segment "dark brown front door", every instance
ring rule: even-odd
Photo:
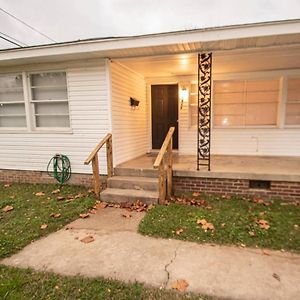
[[[173,149],[178,149],[178,85],[151,85],[152,111],[152,149],[160,149],[167,133],[170,127],[175,126],[175,131],[173,137]]]

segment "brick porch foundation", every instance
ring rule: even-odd
[[[16,170],[12,170],[0,169],[0,182],[9,182],[28,183],[51,184],[59,184],[56,180],[48,175],[47,172],[41,171],[34,171]],[[72,173],[71,177],[67,184],[76,185],[81,185],[85,186],[89,188],[93,187],[93,179],[91,174]],[[106,176],[101,176],[101,181],[105,187],[106,184]]]
[[[300,200],[300,182],[275,181],[271,181],[270,189],[255,189],[249,188],[249,180],[245,179],[234,179],[212,178],[190,177],[174,177],[173,182],[175,192],[203,192],[207,194],[226,194],[230,195],[253,196],[265,198],[265,199],[272,198],[276,199],[277,198],[289,201]]]
[[[265,198],[278,198],[289,201],[300,200],[300,182],[276,181],[271,181],[270,189],[253,189],[249,188],[249,180],[245,179],[208,178],[196,177],[183,177],[175,176],[173,179],[173,187],[175,192],[203,192],[207,194],[222,194],[248,196],[255,196]],[[48,176],[47,172],[39,171],[9,170],[0,169],[0,182],[36,183],[53,184],[57,183],[56,180]],[[74,185],[82,185],[88,187],[88,188],[93,187],[93,180],[91,174],[85,174],[73,173],[68,183]],[[106,176],[101,176],[101,181],[104,187],[106,184]]]

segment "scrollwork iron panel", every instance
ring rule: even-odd
[[[210,148],[211,126],[211,79],[212,57],[212,53],[202,53],[198,55],[198,127],[197,164],[197,170],[199,170],[201,165],[207,166],[209,172],[211,167],[210,163],[211,161]]]

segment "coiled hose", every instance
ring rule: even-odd
[[[71,175],[71,166],[69,158],[65,155],[59,154],[57,154],[51,158],[47,166],[47,172],[49,176],[55,178],[61,185],[65,183],[66,181],[70,179]],[[50,165],[54,166],[52,171],[49,170],[50,166]]]

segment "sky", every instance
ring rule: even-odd
[[[5,37],[9,36],[26,45],[34,45],[48,43],[100,37],[135,35],[210,27],[291,19],[300,19],[300,0],[179,0],[46,0],[0,0],[0,35]],[[13,15],[50,38],[47,38],[40,34],[3,12],[3,10]],[[0,38],[0,49],[16,47]]]

